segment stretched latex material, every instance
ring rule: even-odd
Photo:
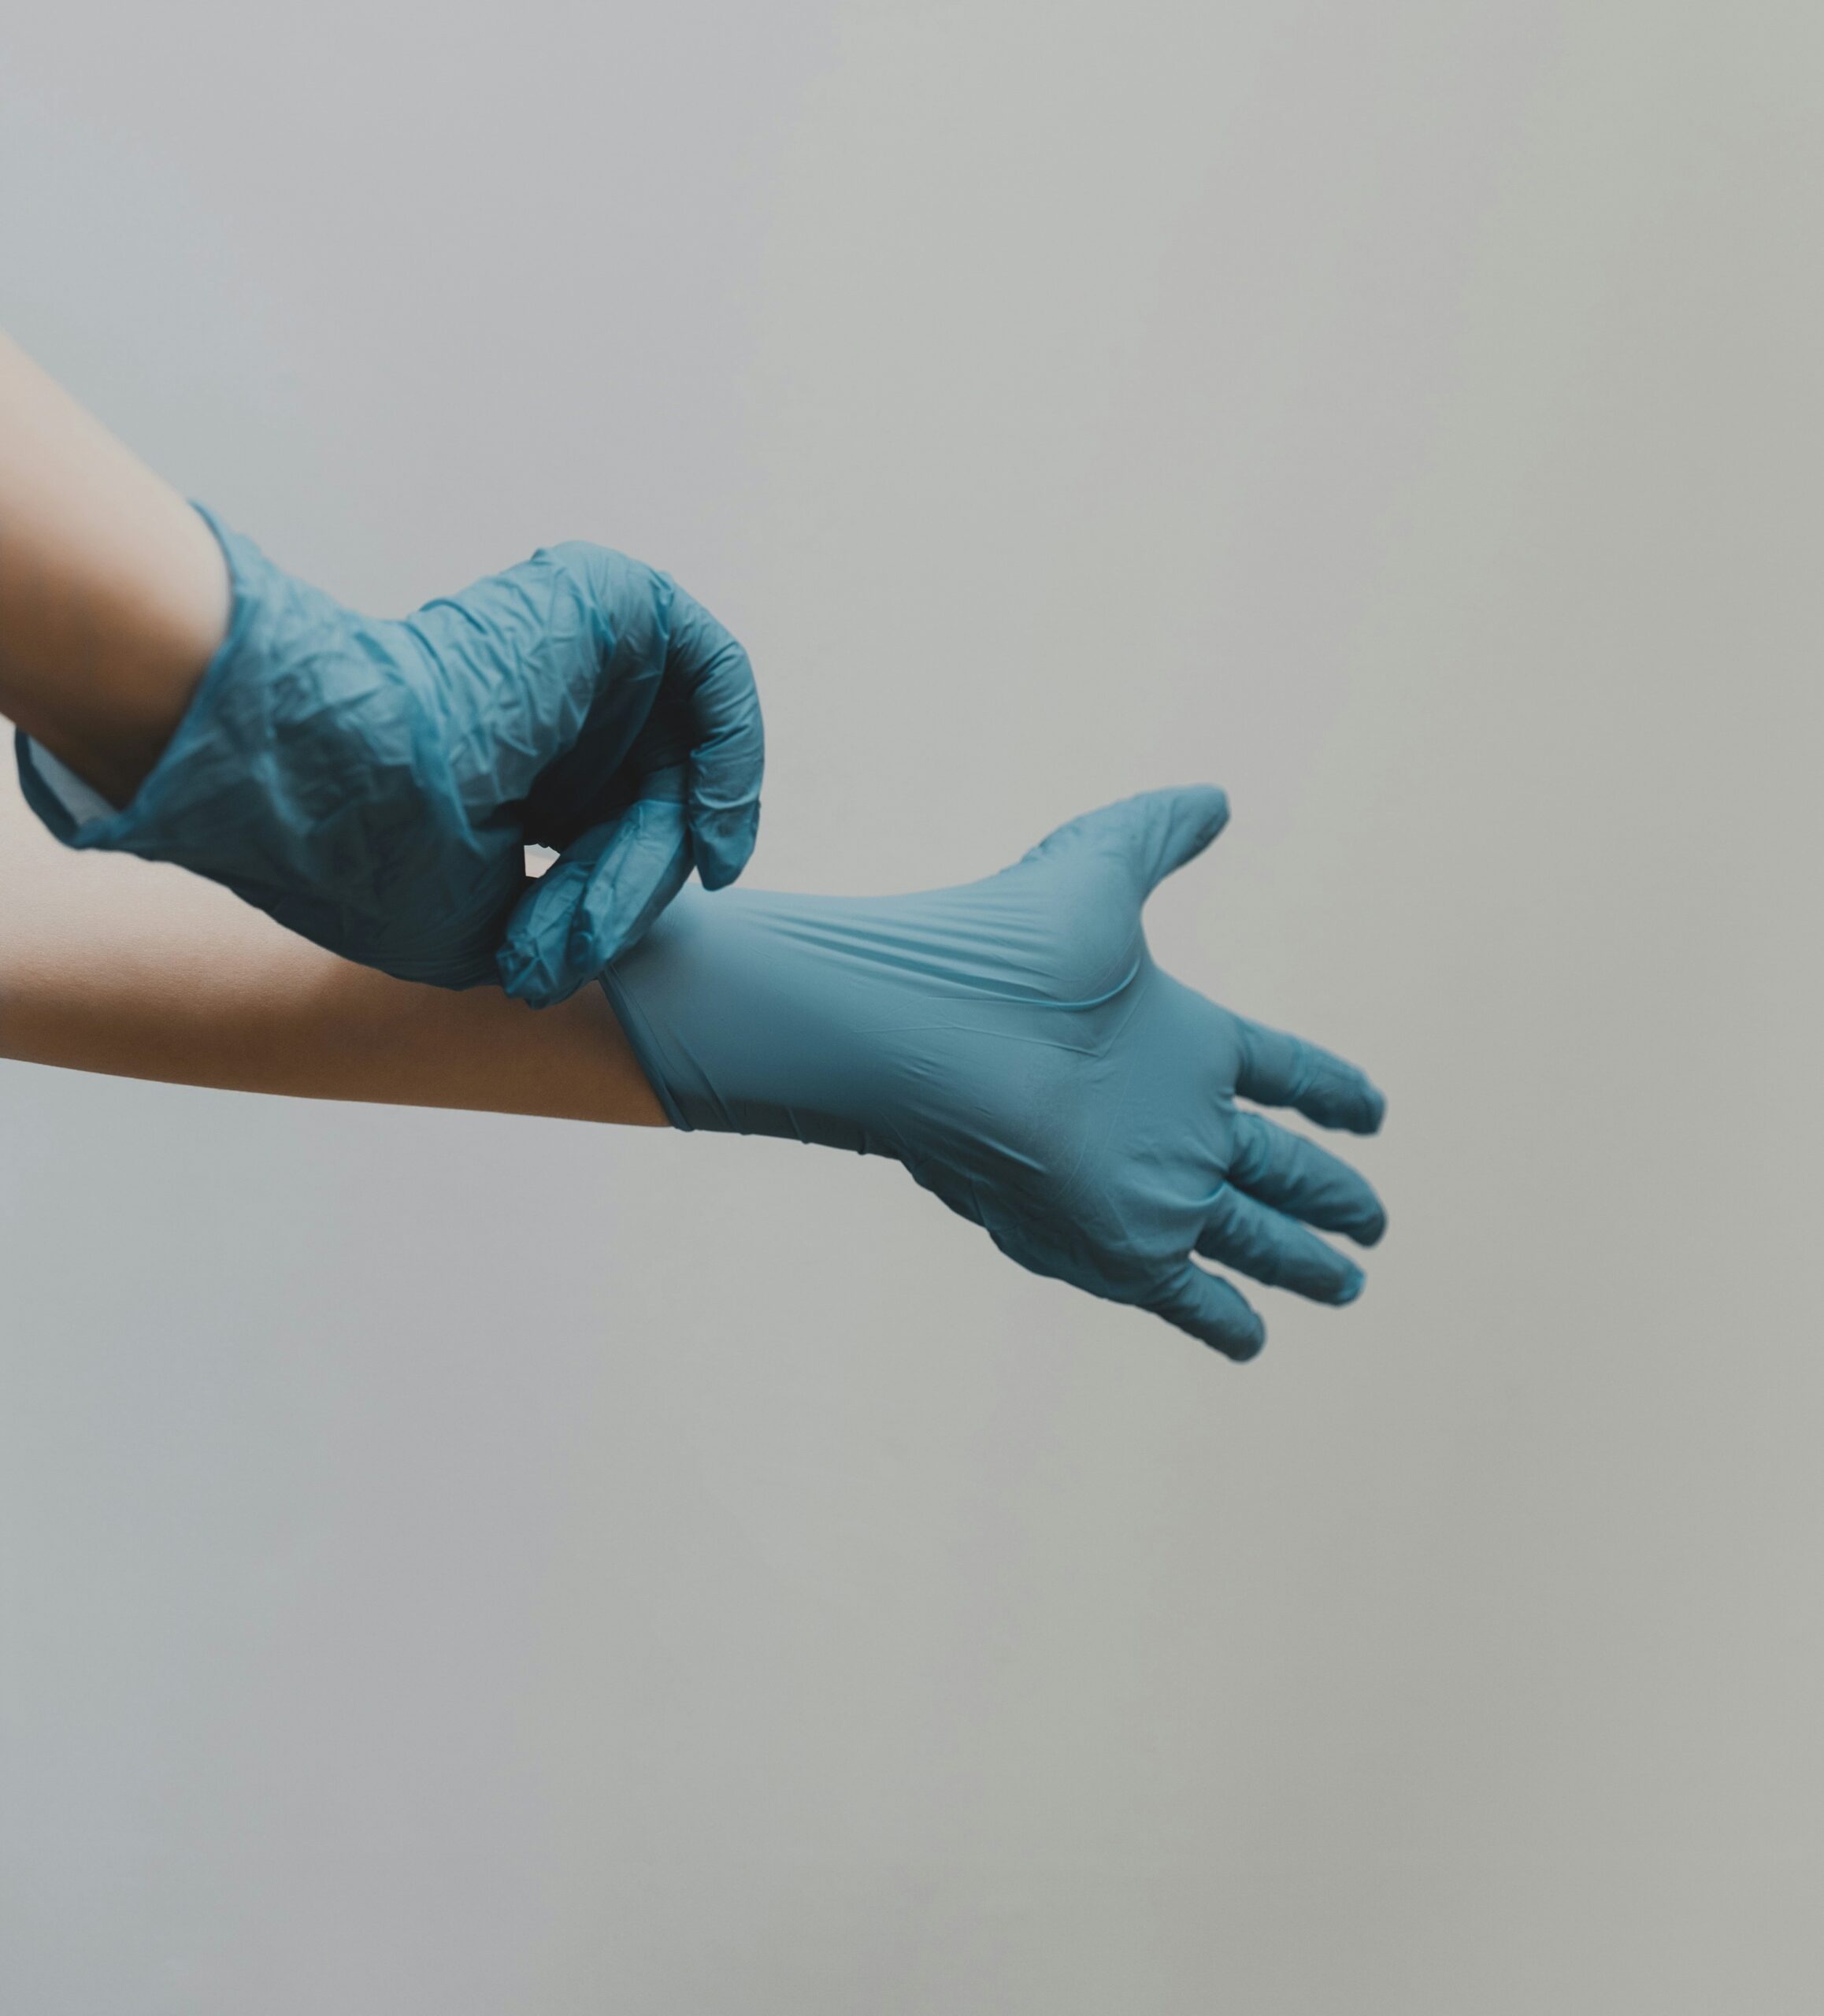
[[[1334,1156],[1236,1102],[1290,1106],[1321,1125],[1370,1133],[1380,1126],[1385,1102],[1359,1070],[1322,1051],[1237,1017],[1166,975],[1151,960],[1140,925],[1142,903],[1157,881],[1207,847],[1228,816],[1222,792],[1199,787],[1140,796],[1073,821],[1002,873],[964,887],[877,899],[687,891],[602,980],[647,1077],[676,1126],[780,1136],[892,1158],[1026,1268],[1159,1314],[1235,1359],[1254,1356],[1266,1332],[1241,1293],[1192,1256],[1332,1303],[1354,1299],[1362,1272],[1312,1228],[1373,1243],[1385,1229],[1385,1212],[1366,1180]]]
[[[738,643],[666,576],[607,548],[562,544],[398,621],[365,618],[285,573],[204,512],[226,554],[234,588],[230,628],[160,760],[125,809],[80,822],[38,773],[24,737],[17,744],[23,790],[46,826],[72,847],[124,850],[208,875],[317,943],[402,977],[457,988],[495,980],[537,1006],[563,999],[635,939],[695,868],[709,888],[734,880],[751,854],[758,822],[763,737],[751,669]],[[528,841],[559,849],[562,858],[542,881],[528,883],[522,849]]]

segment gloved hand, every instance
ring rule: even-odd
[[[1360,1071],[1323,1051],[1236,1017],[1163,973],[1152,962],[1140,926],[1141,905],[1159,880],[1203,850],[1227,821],[1224,794],[1199,788],[1144,795],[1072,821],[1002,873],[963,888],[862,900],[736,891],[714,899],[687,891],[602,980],[653,1088],[676,1126],[778,1136],[891,1157],[1023,1266],[1111,1299],[1147,1308],[1238,1361],[1259,1351],[1265,1328],[1236,1289],[1193,1262],[1192,1253],[1322,1301],[1346,1303],[1360,1292],[1361,1271],[1310,1227],[1373,1244],[1385,1230],[1385,1212],[1367,1182],[1339,1159],[1234,1101],[1292,1106],[1321,1125],[1374,1132],[1385,1101]]]
[[[234,587],[230,628],[160,759],[124,810],[80,823],[38,775],[23,736],[18,753],[24,791],[51,830],[74,847],[117,849],[179,864],[222,883],[292,929],[340,954],[405,978],[460,988],[494,979],[536,1006],[562,999],[637,938],[695,868],[708,888],[732,881],[750,857],[757,827],[763,747],[759,707],[747,654],[716,620],[663,574],[606,547],[562,544],[397,621],[365,618],[285,573],[204,512],[226,552]],[[541,881],[527,884],[525,843],[558,848],[564,857]]]

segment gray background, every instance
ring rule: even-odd
[[[892,1169],[773,1144],[243,1098],[1,1065],[0,2001],[23,2016],[581,2016],[582,2012],[1815,2011],[1824,2002],[1817,1146],[1823,16],[1792,3],[1378,4],[458,6],[43,7],[10,23],[0,94],[0,299],[19,337],[155,465],[298,569],[369,607],[396,610],[560,536],[597,536],[669,566],[746,638],[762,676],[773,752],[758,883],[864,891],[973,876],[1088,804],[1204,776],[1231,789],[1232,829],[1151,912],[1161,959],[1225,1000],[1359,1057],[1391,1093],[1388,1131],[1361,1152],[1394,1221],[1362,1304],[1340,1315],[1267,1295],[1268,1354],[1236,1372],[1160,1326],[1021,1275]]]

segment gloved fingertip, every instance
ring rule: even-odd
[[[497,972],[502,991],[510,998],[521,1000],[535,1007],[544,1004],[539,997],[536,978],[528,975],[525,969],[497,959]]]
[[[554,1006],[575,991],[583,976],[571,973],[543,941],[547,933],[510,934],[496,954],[495,969],[502,991],[536,1009]]]
[[[586,981],[596,976],[595,973],[569,971],[549,977],[535,990],[529,990],[517,996],[534,1008],[541,1009],[555,1006],[569,999]]]
[[[1077,838],[1111,839],[1130,861],[1140,878],[1143,898],[1164,879],[1202,853],[1225,827],[1230,811],[1226,792],[1210,784],[1147,791],[1084,815],[1056,831],[1035,851],[1048,853]]]
[[[1384,1094],[1372,1084],[1364,1082],[1359,1118],[1353,1130],[1363,1134],[1373,1134],[1378,1132],[1385,1118],[1387,1102]]]
[[[699,880],[706,889],[715,891],[736,881],[751,858],[757,839],[759,808],[756,804],[727,811],[694,813],[689,822],[692,845]]]
[[[1233,812],[1227,791],[1211,784],[1192,788],[1198,806],[1201,846],[1207,846],[1213,842],[1227,826]]]
[[[547,981],[534,969],[521,969],[510,972],[504,968],[501,969],[501,990],[510,997],[534,1008],[541,1008],[551,1005],[553,997]]]
[[[1377,1203],[1373,1213],[1364,1219],[1359,1228],[1351,1228],[1348,1234],[1358,1244],[1364,1247],[1371,1247],[1377,1244],[1385,1235],[1388,1227],[1388,1217],[1385,1207]]]
[[[1345,1306],[1359,1299],[1366,1284],[1366,1274],[1359,1269],[1351,1268],[1341,1283],[1333,1298],[1334,1306]]]
[[[1227,1339],[1214,1343],[1214,1348],[1232,1362],[1239,1364],[1251,1362],[1261,1354],[1266,1346],[1266,1333],[1264,1324],[1258,1324],[1251,1336],[1241,1339]]]

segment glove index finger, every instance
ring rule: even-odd
[[[764,759],[764,736],[759,701],[750,658],[743,647],[709,611],[675,584],[665,673],[688,709],[693,729],[687,799],[689,831],[699,877],[706,888],[716,889],[735,880],[750,858],[757,834]]]

